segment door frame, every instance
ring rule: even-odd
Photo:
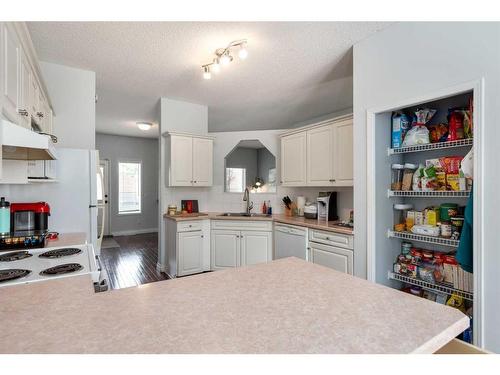
[[[484,269],[483,254],[484,234],[481,229],[485,220],[483,211],[485,178],[484,173],[484,160],[482,146],[484,142],[484,105],[485,101],[484,82],[484,76],[475,80],[436,90],[420,96],[409,98],[383,106],[366,109],[367,147],[367,167],[366,171],[367,183],[366,208],[367,217],[366,221],[367,277],[369,281],[376,282],[376,257],[375,238],[376,228],[375,195],[372,187],[375,186],[375,147],[376,115],[405,107],[440,99],[467,92],[472,90],[474,101],[474,110],[473,114],[474,132],[473,142],[474,158],[473,220],[474,224],[473,231],[473,269],[474,290],[473,313],[473,344],[484,348]]]
[[[110,159],[99,159],[99,167],[103,167],[104,171],[103,176],[103,184],[105,187],[105,191],[107,191],[107,196],[108,197],[104,196],[104,201],[107,197],[107,202],[105,202],[105,220],[103,236],[111,236],[111,229],[110,224],[111,226],[110,216],[111,208],[110,210],[111,201],[110,178]]]

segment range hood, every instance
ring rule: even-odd
[[[50,137],[46,135],[42,135],[22,127],[3,119],[0,119],[0,144],[2,148],[2,155],[0,159],[9,160],[53,160],[57,159],[57,154]]]

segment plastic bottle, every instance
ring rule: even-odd
[[[267,213],[267,208],[266,203],[264,200],[262,207],[262,213],[265,214]]]
[[[267,213],[268,215],[272,215],[272,209],[270,200],[269,199],[267,209]]]
[[[0,234],[6,234],[10,233],[10,202],[5,201],[5,197],[1,197],[0,202]]]

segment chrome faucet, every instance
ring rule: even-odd
[[[250,212],[253,208],[253,202],[250,202],[249,197],[249,192],[248,188],[246,188],[243,197],[243,201],[246,202],[246,214],[250,214]]]

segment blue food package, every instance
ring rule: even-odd
[[[393,112],[392,117],[392,131],[391,148],[397,148],[402,147],[404,138],[406,134],[411,127],[412,120],[409,116],[403,113],[399,112]]]

